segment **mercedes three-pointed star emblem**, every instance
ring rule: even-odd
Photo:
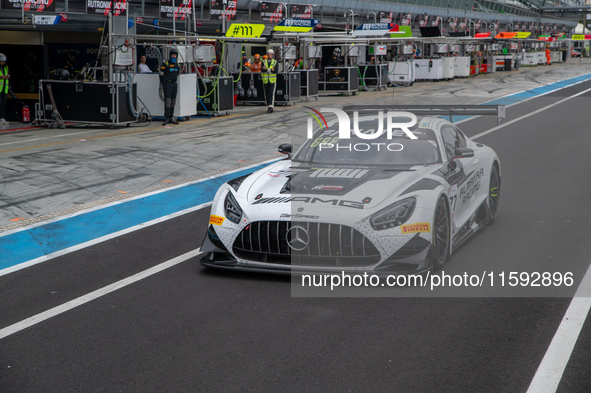
[[[303,228],[299,226],[293,226],[287,231],[286,235],[286,239],[289,246],[292,250],[299,251],[304,250],[308,246],[309,240],[309,235],[307,231]]]

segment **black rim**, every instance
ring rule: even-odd
[[[436,209],[434,232],[434,245],[435,251],[438,261],[444,261],[447,257],[449,246],[449,217],[447,209],[447,205],[442,197],[438,203]]]
[[[489,204],[490,214],[492,218],[496,217],[498,210],[498,206],[500,198],[500,179],[496,167],[493,167],[490,183]]]

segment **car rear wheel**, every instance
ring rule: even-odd
[[[435,210],[435,214],[433,222],[433,241],[432,239],[433,247],[431,253],[433,269],[436,270],[440,269],[444,264],[448,258],[450,246],[450,218],[448,205],[444,197],[442,195],[438,201]]]
[[[498,210],[501,193],[501,181],[498,169],[496,165],[493,165],[491,172],[490,181],[489,194],[488,198],[489,214],[489,223],[493,224],[498,214]]]

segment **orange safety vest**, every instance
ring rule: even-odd
[[[256,72],[260,73],[262,68],[262,63],[261,61],[257,62],[255,60],[250,66],[250,71],[252,72]]]

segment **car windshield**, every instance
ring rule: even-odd
[[[292,161],[303,163],[316,164],[402,166],[427,165],[441,162],[438,143],[433,130],[416,126],[421,123],[418,120],[417,125],[408,128],[418,139],[411,139],[402,130],[394,129],[392,133],[392,138],[388,140],[386,130],[378,138],[372,139],[361,138],[352,131],[350,139],[340,139],[337,124],[322,132],[317,133],[312,139],[308,140],[296,154]],[[359,121],[359,132],[366,135],[374,134],[378,126],[378,119]]]

